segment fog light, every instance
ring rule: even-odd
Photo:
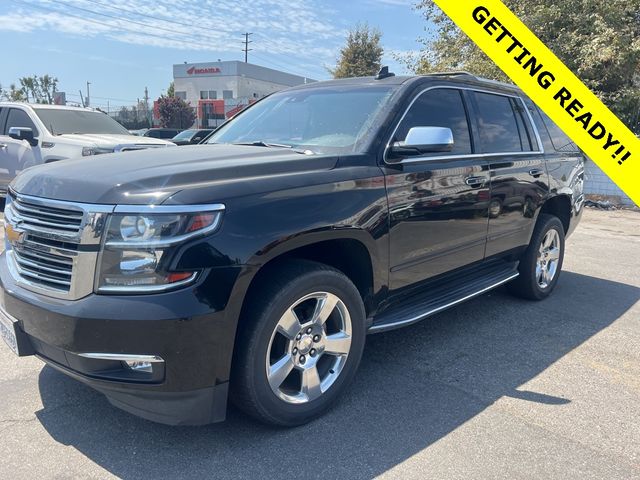
[[[138,361],[128,360],[124,362],[127,367],[131,370],[138,372],[148,373],[151,374],[153,370],[153,363],[148,361]]]

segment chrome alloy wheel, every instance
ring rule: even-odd
[[[303,297],[294,303],[281,317],[271,337],[266,357],[266,371],[267,379],[272,390],[280,399],[292,404],[303,404],[317,399],[335,383],[344,368],[351,346],[352,327],[350,315],[343,301],[333,294],[326,292],[314,292]]]
[[[540,245],[538,252],[536,264],[536,281],[541,289],[547,288],[552,282],[556,275],[560,257],[560,238],[558,232],[554,229],[550,229],[544,237]]]

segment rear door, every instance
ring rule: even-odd
[[[531,117],[522,99],[515,95],[492,92],[472,91],[474,115],[477,127],[479,151],[483,154],[488,162],[491,179],[491,194],[488,206],[489,225],[487,239],[486,258],[529,244],[536,213],[548,194],[549,187],[544,155],[544,150],[537,132],[532,124]]]
[[[390,142],[403,141],[411,128],[433,126],[451,128],[455,145],[451,152],[427,154],[419,157],[408,157],[397,163],[385,163],[384,168],[390,214],[390,283],[392,290],[415,284],[435,276],[481,260],[484,256],[488,220],[486,211],[489,194],[489,164],[481,155],[475,155],[465,92],[457,88],[436,87],[425,90],[414,99],[395,131]]]

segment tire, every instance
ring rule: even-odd
[[[514,281],[509,283],[508,287],[511,293],[522,298],[534,300],[541,300],[549,296],[555,287],[559,278],[563,262],[565,243],[564,227],[557,217],[547,214],[540,214],[528,248],[520,260],[519,267],[519,275]]]
[[[365,312],[362,300],[356,287],[342,272],[322,264],[303,260],[283,262],[259,283],[241,317],[231,378],[231,400],[238,408],[264,423],[290,427],[306,423],[318,417],[331,407],[352,381],[360,362],[365,342]]]

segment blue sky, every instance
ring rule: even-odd
[[[404,69],[393,59],[393,53],[414,51],[420,47],[416,39],[423,35],[426,23],[413,8],[414,0],[203,0],[197,1],[133,0],[0,0],[0,44],[5,46],[0,72],[0,84],[6,87],[21,76],[50,73],[59,79],[59,89],[68,93],[67,100],[79,101],[78,89],[86,90],[86,81],[91,82],[92,106],[117,108],[125,104],[130,105],[143,96],[145,86],[149,88],[150,98],[156,98],[170,84],[173,63],[242,59],[242,32],[253,32],[250,56],[250,62],[319,79],[330,78],[324,67],[334,65],[348,29],[362,21],[383,31],[384,63],[400,74]]]

